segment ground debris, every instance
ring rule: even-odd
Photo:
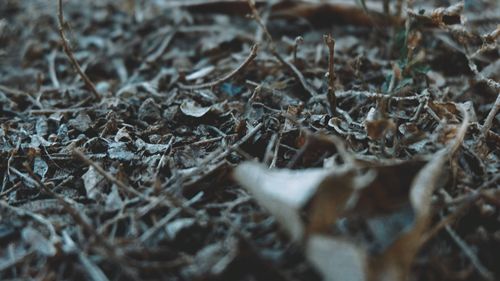
[[[500,207],[499,176],[500,146],[499,43],[500,7],[493,1],[467,1],[438,6],[436,1],[266,1],[254,0],[62,1],[0,1],[0,280],[10,280],[196,280],[500,280]]]

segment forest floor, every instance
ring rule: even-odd
[[[500,280],[500,120],[497,114],[500,107],[500,8],[497,1],[388,1],[323,1],[155,0],[87,1],[1,0],[0,9],[0,280],[363,280]]]

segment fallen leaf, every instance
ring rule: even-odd
[[[92,120],[88,114],[81,112],[74,118],[70,120],[69,120],[68,124],[77,130],[81,132],[84,132],[90,129]]]
[[[362,281],[367,280],[366,271],[367,265],[368,267],[366,253],[355,245],[350,242],[337,239],[322,235],[313,235],[307,242],[305,251],[308,258],[319,270],[324,277],[324,281]]]
[[[215,66],[211,65],[200,69],[186,76],[186,81],[190,81],[200,79],[206,76],[215,70]]]
[[[198,118],[202,117],[206,114],[211,110],[211,107],[203,107],[196,105],[194,101],[188,100],[183,102],[180,106],[181,112],[186,115],[189,116]]]
[[[421,237],[430,221],[432,192],[444,181],[441,175],[449,156],[455,152],[461,144],[469,122],[467,111],[460,104],[456,109],[462,112],[463,118],[462,124],[456,128],[453,140],[447,146],[426,159],[384,163],[357,161],[349,161],[341,166],[300,170],[278,169],[270,170],[260,164],[249,162],[242,164],[235,169],[234,178],[253,194],[259,203],[274,215],[293,240],[304,245],[306,256],[328,281],[347,280],[406,280],[413,260],[421,245]]]
[[[303,206],[310,200],[325,178],[331,171],[323,169],[293,170],[284,169],[280,170],[269,170],[259,164],[250,162],[239,165],[234,172],[234,177],[246,188],[254,195],[258,202],[266,208],[282,222],[283,226],[289,233],[293,240],[298,241],[304,236],[305,228],[300,217],[300,213]]]
[[[24,227],[21,233],[22,238],[32,247],[33,251],[34,250],[42,255],[50,257],[55,255],[57,251],[54,245],[38,231],[31,227]]]
[[[161,113],[160,108],[152,98],[148,98],[143,102],[139,108],[138,112],[138,116],[140,120],[145,121],[149,121],[153,122],[158,120],[161,119]]]
[[[45,179],[45,175],[47,174],[49,167],[48,165],[41,157],[37,156],[34,160],[34,164],[33,171],[38,175],[39,175],[42,180]]]
[[[391,132],[395,130],[396,126],[392,120],[387,118],[382,117],[378,111],[373,107],[369,111],[365,120],[364,124],[367,134],[370,139],[375,140],[380,139],[385,137],[386,133]]]
[[[91,166],[90,166],[88,170],[85,174],[82,175],[82,177],[87,195],[88,198],[92,199],[96,199],[102,191],[100,189],[103,185],[104,181],[104,177],[100,174]]]

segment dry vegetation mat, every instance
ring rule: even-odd
[[[500,121],[498,113],[500,106],[500,8],[497,1],[359,1],[155,0],[86,1],[0,0],[0,280],[289,280],[364,281],[387,280],[500,280]]]

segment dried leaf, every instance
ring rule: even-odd
[[[24,227],[21,234],[23,239],[37,252],[43,255],[48,256],[54,256],[57,251],[54,245],[46,238],[39,232],[35,229],[31,227]]]
[[[396,127],[394,123],[391,119],[383,118],[373,106],[368,113],[366,118],[364,124],[368,137],[373,140],[384,138],[387,132],[394,131]]]
[[[116,185],[112,185],[111,192],[107,195],[105,205],[105,210],[108,211],[115,211],[121,209],[123,206],[123,201],[121,198]]]
[[[294,170],[270,170],[256,163],[248,162],[238,166],[234,172],[234,177],[255,196],[259,203],[269,210],[274,215],[275,215],[289,233],[293,240],[299,241],[304,235],[305,229],[300,217],[300,212],[303,206],[311,199],[318,188],[330,171],[322,169]]]
[[[88,170],[85,174],[82,175],[82,177],[87,195],[88,198],[92,199],[96,199],[102,192],[100,189],[103,185],[104,181],[104,177],[99,173],[91,166],[90,166]]]
[[[182,113],[188,116],[199,118],[204,116],[206,114],[211,110],[211,107],[203,107],[196,105],[194,101],[189,100],[185,100],[181,105],[180,108]]]
[[[166,233],[169,239],[171,240],[175,240],[178,234],[183,230],[191,227],[196,224],[196,220],[192,218],[182,218],[173,221],[166,225]]]
[[[149,121],[153,122],[158,120],[161,119],[161,113],[160,108],[152,98],[148,98],[143,102],[139,108],[138,115],[138,116],[140,120],[148,122]]]
[[[190,81],[200,79],[206,76],[215,70],[215,66],[211,65],[200,69],[186,76],[186,81]]]
[[[330,237],[322,235],[313,235],[308,239],[306,246],[306,255],[314,266],[322,273],[325,281],[363,281],[368,280],[366,275],[367,261],[366,252],[359,248],[353,243],[339,239],[334,239]]]
[[[125,127],[121,127],[117,132],[114,138],[115,142],[125,141],[132,141],[132,138],[129,133],[127,128]]]
[[[81,112],[73,119],[69,120],[68,124],[77,130],[81,132],[84,132],[90,129],[92,121],[89,115],[83,112]]]
[[[36,133],[38,136],[45,137],[48,133],[48,124],[46,119],[42,117],[42,118],[37,119],[36,125],[35,130],[36,128]]]
[[[110,158],[113,159],[125,161],[129,161],[133,160],[136,156],[133,152],[129,150],[126,143],[120,142],[111,142],[113,143],[109,143],[108,152]]]
[[[49,167],[48,165],[41,157],[37,156],[34,160],[34,164],[33,171],[43,179],[41,180],[45,179],[45,176],[48,171]]]
[[[226,269],[233,261],[237,256],[239,249],[238,241],[234,238],[230,238],[225,241],[218,242],[207,246],[198,251],[191,266],[187,267],[183,270],[182,275],[187,279],[200,279],[210,277],[215,277],[223,273]]]
[[[406,280],[411,264],[421,245],[420,239],[430,219],[432,193],[443,180],[441,174],[449,155],[454,153],[461,143],[465,134],[469,120],[467,112],[460,104],[456,109],[460,111],[464,117],[461,126],[457,128],[453,142],[432,156],[428,162],[417,160],[385,164],[359,162],[329,169],[287,170],[269,170],[257,164],[245,163],[236,168],[235,177],[242,185],[253,193],[258,202],[268,209],[289,233],[293,240],[304,243],[307,257],[329,281],[344,280]]]

